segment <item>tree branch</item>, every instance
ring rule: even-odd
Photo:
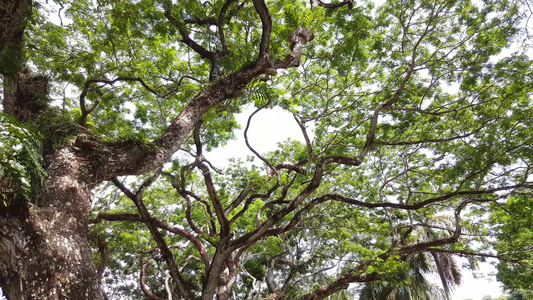
[[[99,159],[93,169],[95,173],[92,179],[97,183],[117,176],[142,174],[156,169],[171,157],[181,147],[181,143],[185,140],[188,134],[207,111],[214,106],[234,97],[242,92],[250,82],[261,75],[268,73],[273,67],[284,68],[296,66],[301,56],[301,51],[304,45],[312,39],[312,33],[308,29],[300,28],[294,32],[294,42],[291,48],[292,52],[284,60],[273,63],[268,59],[262,59],[240,70],[221,79],[200,91],[182,110],[159,139],[155,140],[152,147],[144,148],[131,143],[126,145],[122,142],[102,143],[98,150]],[[260,11],[263,3],[257,3]]]
[[[172,276],[177,285],[179,291],[182,297],[186,299],[194,299],[194,296],[189,288],[190,284],[186,282],[178,268],[171,252],[163,237],[155,225],[151,221],[151,217],[142,200],[142,196],[145,189],[152,184],[159,174],[157,171],[155,174],[143,182],[140,189],[134,194],[119,181],[115,177],[111,181],[129,198],[134,202],[140,214],[141,219],[146,225],[159,248],[162,256],[169,268]]]
[[[341,7],[347,5],[349,9],[352,9],[353,7],[353,2],[350,0],[340,2],[336,3],[325,3],[320,0],[311,0],[311,3],[315,5],[313,6],[318,6],[323,7],[327,9],[336,9]]]
[[[237,0],[227,0],[222,7],[219,14],[218,19],[216,24],[218,29],[219,37],[221,43],[222,49],[220,53],[218,54],[221,56],[225,55],[229,53],[226,42],[223,28],[224,22],[224,14],[225,16],[227,10],[231,4],[235,2]]]
[[[201,122],[198,122],[193,132],[193,136],[197,151],[197,155],[196,162],[193,164],[201,170],[204,178],[204,182],[210,199],[215,211],[215,214],[218,220],[220,227],[220,236],[227,236],[230,232],[229,223],[224,212],[224,210],[220,202],[209,168],[202,162],[203,158],[202,151],[202,144],[200,140],[199,133],[201,125]]]
[[[150,222],[159,228],[163,229],[178,235],[186,239],[192,243],[200,254],[201,259],[207,271],[209,267],[210,263],[210,258],[208,253],[205,247],[201,241],[198,237],[190,233],[185,230],[178,227],[161,221],[154,218],[150,218]],[[100,213],[93,219],[89,222],[93,224],[103,221],[101,220],[112,221],[119,221],[140,222],[145,223],[140,215],[134,214],[125,213],[121,214],[114,214]]]
[[[79,97],[80,108],[82,113],[80,119],[78,123],[82,126],[86,125],[87,118],[89,114],[93,112],[99,104],[99,100],[95,101],[91,107],[87,109],[85,101],[86,97],[90,90],[91,85],[95,83],[103,83],[106,85],[112,85],[117,82],[126,81],[134,81],[138,82],[147,90],[157,96],[160,96],[155,90],[150,87],[139,77],[127,77],[121,76],[123,77],[118,77],[112,80],[102,79],[96,79],[96,78],[85,81],[84,87]]]
[[[167,300],[158,296],[157,296],[151,292],[146,284],[145,279],[145,271],[147,263],[144,259],[145,258],[140,258],[141,269],[140,272],[140,286],[143,293],[149,300]]]
[[[293,32],[289,37],[291,53],[286,56],[284,60],[277,60],[273,66],[277,69],[282,69],[294,67],[299,66],[304,45],[314,39],[314,35],[311,30],[304,27],[300,27]]]
[[[272,26],[272,20],[266,4],[264,0],[253,0],[254,7],[260,18],[262,25],[262,33],[261,40],[259,48],[259,53],[257,61],[269,60],[269,48],[271,36]]]
[[[263,109],[267,107],[270,103],[270,101],[269,101],[258,108],[248,117],[247,124],[244,131],[244,135],[245,143],[249,150],[253,153],[269,167],[276,176],[278,182],[279,184],[279,175],[278,173],[272,164],[266,159],[262,156],[250,145],[248,137],[248,132],[253,116]]]

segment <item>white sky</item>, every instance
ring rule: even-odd
[[[298,125],[290,113],[277,107],[273,109],[264,109],[255,114],[252,119],[248,134],[249,143],[258,153],[263,154],[277,149],[277,144],[289,138],[305,142],[301,131]],[[232,158],[245,157],[253,154],[246,146],[243,136],[248,117],[255,109],[250,108],[237,116],[237,120],[241,125],[241,130],[236,132],[237,140],[229,141],[225,147],[219,149],[215,149],[207,154],[206,158],[210,161],[221,167],[227,165],[227,159]]]

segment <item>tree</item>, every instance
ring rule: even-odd
[[[360,294],[360,300],[385,299],[389,300],[396,299],[450,299],[450,290],[461,283],[461,271],[459,266],[455,261],[451,253],[447,253],[428,251],[413,254],[406,259],[406,264],[397,270],[396,280],[392,281],[377,281],[366,283]],[[421,232],[414,234],[418,239],[414,241],[410,241],[410,244],[426,242],[435,238],[435,233],[429,228],[423,228]],[[431,273],[439,275],[442,285],[442,289],[426,278]]]
[[[503,283],[506,289],[510,291],[511,296],[518,298],[523,297],[527,298],[533,296],[533,286],[532,258],[530,239],[533,235],[532,229],[533,221],[531,218],[532,202],[531,196],[518,194],[511,198],[502,206],[503,210],[495,210],[491,215],[491,221],[495,226],[494,231],[498,233],[494,247],[500,254],[505,254],[508,259],[499,262],[497,266],[498,272],[497,276],[499,281]]]
[[[396,299],[445,299],[445,293],[435,284],[427,280],[426,276],[431,270],[426,253],[422,253],[409,257],[408,264],[403,269],[399,270],[397,276],[400,282],[396,282],[384,281],[386,282],[375,281],[367,283],[361,291],[359,300],[376,300],[385,299],[389,300]]]
[[[367,2],[282,1],[186,0],[56,1],[57,6],[30,0],[6,0],[0,6],[3,107],[0,148],[0,285],[10,299],[103,299],[107,298],[190,299],[297,299],[352,298],[349,284],[375,282],[399,283],[397,273],[419,254],[464,255],[473,260],[486,257],[508,258],[505,252],[493,252],[492,238],[507,221],[499,216],[516,197],[531,198],[531,94],[532,90],[531,59],[523,52],[506,55],[502,51],[526,35],[521,24],[528,9],[516,1],[389,1],[377,9]],[[248,141],[253,160],[237,160],[223,171],[209,161],[207,150],[224,146],[238,126],[233,116],[248,105],[259,110],[277,106],[291,113],[302,130],[303,142],[288,140],[272,153],[258,153]],[[435,232],[421,240],[420,232]]]

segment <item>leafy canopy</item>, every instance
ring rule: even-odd
[[[352,298],[346,290],[350,283],[374,281],[389,289],[423,282],[412,262],[423,255],[467,255],[473,262],[489,257],[501,257],[500,280],[513,288],[530,289],[531,277],[531,193],[533,90],[532,62],[522,46],[510,54],[509,47],[524,38],[525,7],[518,1],[390,0],[375,8],[372,2],[273,1],[191,0],[87,1],[58,1],[56,6],[43,4],[35,13],[26,36],[26,59],[35,71],[47,76],[53,86],[52,100],[89,133],[106,141],[123,140],[147,143],[158,138],[192,98],[234,73],[245,69],[259,57],[267,20],[259,8],[264,4],[272,24],[268,53],[273,60],[283,60],[295,46],[291,40],[297,28],[310,28],[314,39],[305,46],[299,66],[260,76],[248,84],[242,93],[209,110],[176,155],[155,174],[117,179],[95,189],[91,232],[95,248],[95,261],[103,268],[103,284],[111,298],[137,299],[143,295],[156,300],[181,291],[167,278],[169,265],[162,253],[170,253],[192,294],[198,296],[214,283],[220,298],[225,286],[235,298],[278,297],[315,299],[336,293],[339,297]],[[277,106],[292,114],[302,130],[302,139],[284,141],[274,153],[258,153],[249,145],[253,158],[233,160],[228,166],[210,160],[208,150],[224,146],[239,126],[234,117],[245,108],[267,109]],[[22,178],[32,175],[21,169],[32,167],[40,174],[39,162],[18,126],[9,124],[6,128],[16,141],[3,138],[2,148],[13,149],[0,157],[3,168],[12,168],[25,193],[30,188]],[[208,281],[210,266],[222,258],[219,282]],[[423,271],[442,273],[443,268],[424,266]],[[139,216],[143,206],[151,218],[149,222]]]

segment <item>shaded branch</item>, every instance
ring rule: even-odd
[[[152,293],[146,284],[145,279],[145,274],[147,262],[143,259],[145,258],[140,258],[141,269],[140,272],[140,286],[143,293],[149,300],[167,300],[165,299],[160,297]]]
[[[186,239],[192,243],[200,254],[201,259],[204,264],[206,269],[208,269],[210,264],[210,258],[205,247],[198,237],[190,233],[185,230],[178,227],[161,221],[154,218],[150,218],[150,222],[159,228],[163,229],[178,235]],[[88,222],[92,224],[101,222],[102,220],[111,221],[119,221],[140,222],[145,223],[139,214],[134,214],[125,213],[121,214],[114,214],[100,213],[93,219]]]
[[[159,172],[157,172],[145,181],[143,183],[137,192],[134,194],[119,181],[115,177],[111,181],[129,198],[134,202],[140,214],[141,219],[146,225],[159,248],[162,256],[169,268],[174,281],[176,282],[178,289],[182,297],[186,299],[194,299],[194,296],[189,288],[190,284],[186,282],[177,266],[172,253],[163,237],[157,228],[151,221],[151,217],[142,200],[143,193],[146,188],[153,183],[159,174]]]
[[[184,23],[181,21],[176,19],[172,14],[172,5],[173,4],[169,3],[165,6],[165,10],[164,14],[167,20],[178,29],[182,38],[180,41],[189,47],[194,51],[199,54],[201,58],[209,60],[211,64],[210,81],[213,81],[218,78],[220,72],[219,59],[218,54],[208,50],[199,44],[190,37],[188,33]]]
[[[90,90],[91,85],[97,83],[102,83],[106,85],[112,85],[118,82],[126,81],[129,82],[134,81],[139,83],[147,90],[157,96],[160,96],[155,90],[150,87],[139,77],[118,77],[112,80],[102,79],[91,79],[86,81],[84,85],[83,89],[79,97],[80,108],[82,113],[79,122],[80,125],[85,126],[87,119],[88,115],[94,111],[99,104],[99,100],[95,101],[91,107],[89,108],[86,107],[86,97]],[[99,95],[101,96],[101,92]]]
[[[207,25],[215,25],[215,27],[218,23],[217,24],[217,19],[210,17],[208,17],[204,19],[202,19],[194,17],[195,18],[188,18],[183,20],[185,24]]]
[[[165,11],[164,14],[167,20],[178,29],[182,37],[181,42],[189,47],[199,54],[202,58],[210,60],[212,62],[214,58],[215,54],[212,52],[206,49],[202,46],[191,39],[185,27],[181,22],[174,18],[171,12],[172,8],[170,3],[169,5],[165,7]]]
[[[260,18],[262,25],[262,34],[259,49],[258,61],[269,59],[269,48],[271,36],[272,28],[272,20],[266,4],[264,0],[253,0],[254,7]]]
[[[203,160],[202,149],[202,144],[199,136],[199,132],[201,127],[202,122],[201,121],[196,124],[193,132],[193,136],[196,147],[197,155],[196,162],[193,164],[201,170],[204,178],[204,182],[210,199],[215,211],[215,214],[218,220],[220,227],[220,236],[227,236],[230,232],[229,223],[227,219],[222,206],[215,187],[210,170],[202,161]]]
[[[219,14],[217,22],[217,26],[219,35],[220,43],[221,41],[222,51],[218,54],[221,56],[225,55],[229,53],[226,42],[223,28],[224,18],[225,15],[227,10],[231,4],[235,2],[237,0],[227,0],[222,7]]]
[[[344,6],[347,5],[349,9],[352,9],[353,7],[353,2],[350,0],[340,2],[336,3],[324,3],[323,1],[317,0],[311,0],[312,7],[314,7],[318,6],[323,7],[327,9],[336,9]]]

